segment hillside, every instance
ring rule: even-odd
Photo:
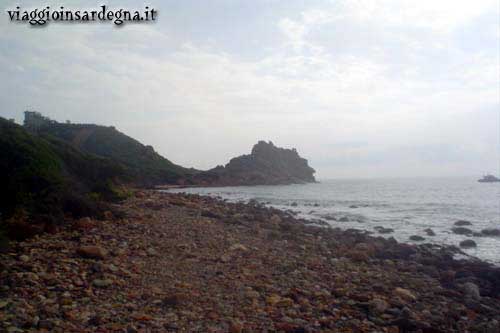
[[[109,200],[116,199],[119,195],[116,189],[119,183],[126,180],[125,169],[119,164],[108,159],[81,152],[61,140],[44,134],[36,135],[31,133],[21,126],[7,120],[0,118],[0,179],[0,229],[15,233],[15,237],[22,237],[39,229],[43,229],[51,225],[61,223],[68,214],[74,217],[87,216],[95,216],[103,213],[101,199]],[[8,223],[23,224],[23,228],[19,225],[9,228]]]
[[[259,141],[253,148],[250,155],[244,155],[231,159],[229,163],[224,166],[219,166],[208,171],[197,174],[192,178],[192,182],[196,184],[215,186],[261,185],[277,185],[315,182],[314,174],[315,170],[309,166],[307,160],[299,156],[298,152],[294,149],[286,149],[277,147],[271,142]]]
[[[43,135],[50,135],[65,141],[81,151],[108,158],[123,164],[130,178],[142,185],[155,185],[165,183],[174,183],[179,179],[196,173],[197,171],[193,169],[187,169],[173,163],[160,155],[150,146],[143,145],[138,141],[120,132],[113,127],[109,127],[90,124],[77,124],[59,123],[45,118],[38,114],[27,114],[25,121],[25,127],[33,131]]]

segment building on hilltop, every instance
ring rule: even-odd
[[[55,123],[55,121],[50,119],[50,118],[44,116],[40,113],[35,111],[28,111],[28,110],[24,112],[25,117],[24,120],[24,126],[28,129],[37,132],[41,127],[46,125]]]

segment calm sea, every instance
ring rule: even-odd
[[[474,178],[415,178],[411,179],[334,180],[322,180],[318,183],[312,184],[279,186],[223,187],[175,189],[170,191],[217,196],[233,201],[246,201],[253,199],[277,208],[294,210],[302,217],[313,219],[321,219],[336,227],[361,229],[371,231],[378,235],[376,227],[392,228],[395,232],[381,236],[395,238],[399,241],[413,243],[408,237],[415,235],[424,237],[426,242],[442,244],[457,245],[464,239],[473,239],[477,244],[477,248],[463,250],[468,254],[496,264],[500,264],[500,237],[483,237],[456,235],[451,230],[457,220],[466,220],[472,223],[468,228],[476,232],[489,228],[500,228],[500,183],[479,183]],[[435,232],[435,236],[428,236],[424,230],[430,228]]]

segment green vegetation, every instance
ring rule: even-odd
[[[53,226],[63,223],[66,217],[101,216],[109,207],[108,202],[127,198],[132,194],[123,184],[146,186],[176,182],[187,178],[199,171],[178,166],[156,153],[151,146],[146,146],[111,127],[79,124],[64,124],[53,121],[36,112],[26,112],[24,127],[0,118],[0,199],[0,249],[5,243],[6,235],[10,238],[22,239],[46,230],[52,230]]]
[[[108,127],[95,125],[75,124],[66,124],[51,122],[40,128],[39,132],[46,135],[47,134],[58,138],[85,152],[99,156],[109,158],[123,164],[129,177],[142,185],[152,185],[170,183],[174,183],[178,180],[192,174],[197,172],[192,169],[187,169],[177,165],[155,152],[151,146],[146,146],[134,139],[118,131],[113,127]]]
[[[123,198],[119,184],[128,181],[124,166],[113,160],[85,153],[75,148],[68,143],[47,134],[37,135],[29,132],[24,128],[0,117],[0,185],[0,242],[5,238],[2,233],[14,238],[24,238],[63,222],[66,214],[74,217],[91,216],[100,216],[106,209],[105,201]]]

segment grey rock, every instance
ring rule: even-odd
[[[452,232],[456,234],[463,235],[472,235],[473,233],[473,231],[467,228],[463,227],[454,227],[453,229],[452,227]]]
[[[91,283],[96,287],[101,288],[105,288],[111,286],[113,283],[113,281],[109,279],[96,279]]]
[[[436,235],[434,231],[430,228],[426,228],[428,229],[424,229],[424,232],[429,236],[434,236]]]
[[[454,223],[455,226],[470,226],[473,224],[469,221],[465,220],[459,220]]]
[[[462,241],[459,243],[460,247],[465,248],[472,248],[477,247],[477,246],[476,242],[470,239],[469,239]]]
[[[496,237],[500,237],[500,229],[497,229],[491,228],[489,229],[483,229],[481,232],[481,234],[485,236]]]
[[[478,300],[481,298],[479,288],[477,285],[471,282],[468,282],[463,285],[463,291],[466,298],[470,298],[474,300]]]

